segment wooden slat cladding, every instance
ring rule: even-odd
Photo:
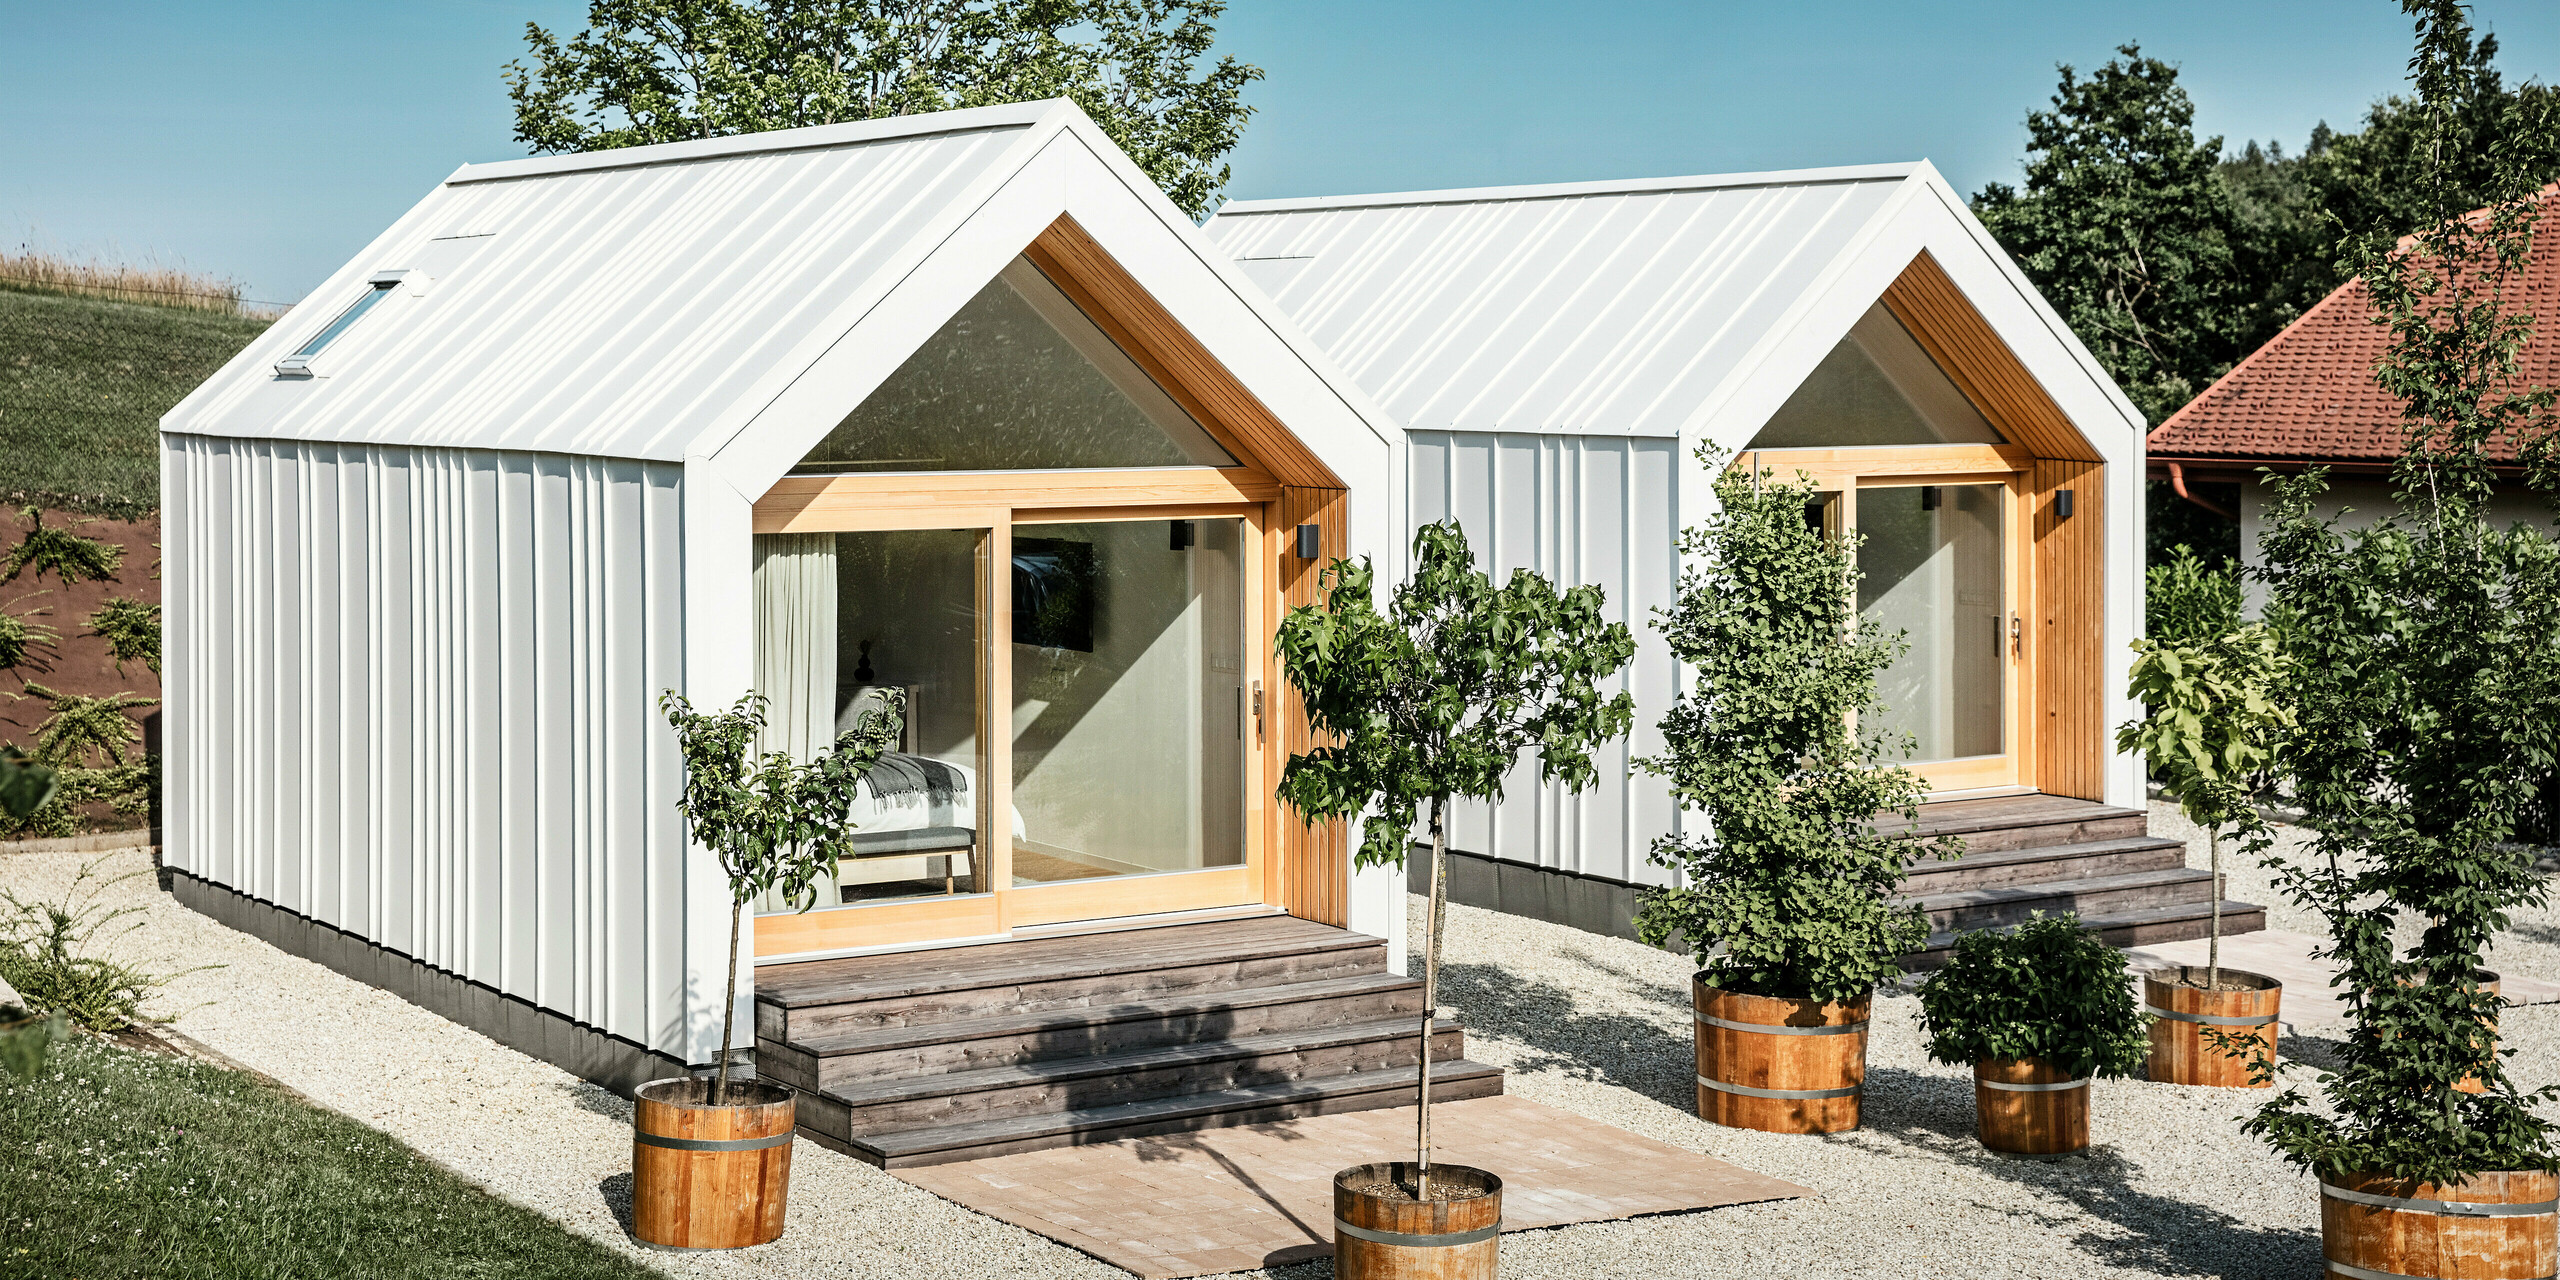
[[[1281,853],[1279,905],[1294,916],[1340,927],[1347,923],[1348,824],[1339,820],[1309,827],[1284,803],[1273,806],[1277,827],[1273,846]],[[1322,567],[1347,549],[1347,494],[1343,489],[1288,486],[1283,491],[1277,528],[1283,546],[1278,565],[1282,609],[1321,604]],[[1271,687],[1271,711],[1278,729],[1277,750],[1266,754],[1270,762],[1268,784],[1275,786],[1288,758],[1316,746],[1316,738],[1297,693],[1275,678]],[[1299,524],[1316,524],[1322,531],[1323,555],[1311,561],[1295,556],[1294,531]]]
[[[2104,716],[2105,691],[2113,669],[2104,650],[2104,558],[2105,544],[2104,467],[2092,462],[2039,458],[2035,464],[2031,483],[2034,633],[2032,647],[2033,785],[2046,793],[2094,800],[2102,798],[2109,733]],[[2074,511],[2068,520],[2057,518],[2055,494],[2064,488],[2074,492]]]
[[[1078,305],[1169,394],[1231,450],[1284,483],[1338,488],[1344,483],[1073,219],[1062,215],[1025,250],[1025,256]]]
[[[1884,293],[1883,302],[1943,370],[2008,439],[2041,457],[2098,462],[2098,454],[1932,257],[1923,250]]]

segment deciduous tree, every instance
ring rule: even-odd
[[[1227,56],[1206,63],[1225,0],[593,0],[585,29],[563,40],[535,23],[526,28],[531,66],[511,61],[503,74],[516,112],[516,137],[538,153],[588,151],[1057,97],[1071,98],[1180,206],[1196,218],[1207,215],[1230,176],[1223,157],[1234,148],[1253,109],[1241,103],[1241,90],[1263,72]]]

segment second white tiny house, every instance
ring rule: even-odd
[[[1637,886],[1664,882],[1648,851],[1683,821],[1659,780],[1623,767],[1659,743],[1654,725],[1684,682],[1648,618],[1672,601],[1679,572],[1678,532],[1713,501],[1699,446],[1817,481],[1824,501],[1808,517],[1862,533],[1860,608],[1912,640],[1883,688],[1890,716],[1920,744],[1915,764],[1944,798],[2051,796],[2137,809],[2145,802],[2140,762],[2113,752],[2108,727],[2132,715],[2119,673],[2141,619],[2142,418],[1933,168],[1925,164],[1229,203],[1206,230],[1406,431],[1406,507],[1416,523],[1456,515],[1492,567],[1530,566],[1561,581],[1599,583],[1642,644],[1625,682],[1637,697],[1640,727],[1593,791],[1572,795],[1520,775],[1499,805],[1467,805],[1454,826],[1462,899],[1622,934]]]

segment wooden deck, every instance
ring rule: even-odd
[[[815,1140],[888,1168],[1272,1120],[1412,1104],[1416,1093],[1421,983],[1385,972],[1385,941],[1283,915],[762,967],[756,978],[758,1074],[801,1090],[801,1128]],[[1433,1034],[1435,1100],[1500,1094],[1501,1071],[1463,1060],[1463,1032],[1444,1019]]]
[[[1916,861],[1903,881],[1903,893],[1929,913],[1933,932],[1921,950],[1904,961],[1912,969],[1943,965],[1959,931],[2015,925],[2036,912],[2073,912],[2117,947],[2133,947],[2200,937],[2209,932],[2215,888],[2210,872],[2186,867],[2184,843],[2148,835],[2146,812],[2065,797],[2029,795],[1944,801],[1921,806],[1915,836],[1951,836],[1965,841],[1965,853],[1956,861]],[[2265,928],[2264,907],[2226,899],[2222,904],[2224,934],[2247,934]],[[1900,827],[1898,818],[1879,819],[1880,830]]]

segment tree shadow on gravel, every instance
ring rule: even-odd
[[[1443,963],[1440,996],[1443,1006],[1455,1010],[1469,1030],[1523,1043],[1530,1048],[1511,1067],[1522,1072],[1556,1072],[1574,1079],[1623,1087],[1684,1111],[1695,1106],[1694,1039],[1686,1027],[1668,1031],[1657,1017],[1634,1011],[1588,1009],[1574,990],[1542,979],[1526,978],[1498,964]],[[1573,950],[1567,956],[1589,967],[1595,976],[1627,984],[1632,998],[1686,1011],[1690,997],[1686,987],[1663,983]]]
[[[2028,1211],[2018,1216],[2045,1232],[2069,1234],[2074,1246],[2089,1257],[2128,1271],[2159,1276],[2288,1277],[2317,1274],[2321,1267],[2318,1231],[2258,1226],[2200,1200],[2168,1195],[2136,1186],[2144,1167],[2107,1146],[2096,1147],[2088,1155],[2047,1162],[2009,1159],[1992,1154],[1977,1141],[1972,1080],[1884,1067],[1870,1070],[1868,1099],[1863,1111],[1867,1128],[1935,1157],[2070,1203],[2084,1216],[2115,1225],[2117,1233],[2093,1231],[2071,1214]]]

